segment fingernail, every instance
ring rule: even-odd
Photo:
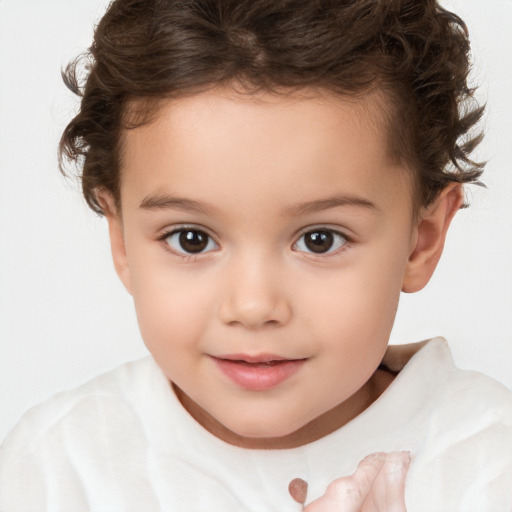
[[[392,452],[388,454],[388,458],[387,463],[384,467],[387,475],[391,482],[402,482],[407,474],[410,461],[410,452],[404,451],[399,452]]]
[[[395,452],[390,452],[388,455],[388,461],[400,467],[408,468],[411,460],[411,455],[409,451],[399,451]]]

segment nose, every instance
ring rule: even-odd
[[[248,329],[255,330],[265,327],[285,325],[290,319],[292,312],[285,281],[282,277],[282,273],[267,261],[260,259],[254,256],[246,258],[245,262],[240,262],[231,266],[225,281],[225,293],[219,309],[219,317],[224,324],[243,326]]]

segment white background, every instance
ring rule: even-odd
[[[131,300],[118,281],[111,263],[105,222],[87,210],[75,184],[62,178],[57,171],[56,147],[62,131],[78,106],[60,79],[60,68],[90,44],[93,26],[104,11],[107,0],[0,0],[0,441],[25,410],[59,390],[75,386],[97,374],[146,353],[137,328]],[[474,83],[482,84],[479,97],[489,105],[485,124],[488,138],[478,155],[490,161],[485,176],[488,190],[473,187],[468,191],[472,206],[456,217],[438,272],[424,291],[403,297],[391,342],[403,343],[443,334],[448,339],[458,366],[483,371],[512,388],[512,176],[510,162],[512,146],[512,2],[508,0],[445,0],[442,4],[460,14],[469,26],[475,57]]]

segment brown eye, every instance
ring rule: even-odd
[[[318,231],[314,232],[311,232],[304,235],[304,242],[307,248],[311,251],[317,253],[322,253],[326,252],[330,250],[333,244],[333,237],[332,233],[324,231]]]
[[[209,251],[217,248],[217,245],[208,234],[203,231],[195,229],[188,229],[184,229],[176,230],[165,238],[168,245],[176,252],[182,254],[197,254]]]
[[[294,246],[294,249],[304,252],[319,254],[323,254],[336,251],[337,250],[347,243],[347,240],[342,234],[332,230],[322,229],[315,229],[317,230],[312,230],[305,233],[301,236]]]
[[[199,231],[191,230],[181,231],[179,235],[179,242],[181,247],[185,252],[196,253],[202,252],[207,246],[208,242],[208,236],[204,233]]]

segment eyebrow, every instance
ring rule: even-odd
[[[139,206],[145,210],[158,210],[173,209],[210,215],[219,214],[218,210],[214,207],[205,203],[189,199],[177,197],[169,195],[157,194],[150,194],[142,200]]]
[[[354,195],[338,195],[330,197],[288,206],[283,211],[284,215],[292,216],[308,214],[317,212],[332,208],[349,206],[354,207],[364,208],[378,212],[382,210],[374,203],[364,198]]]
[[[283,209],[283,216],[295,216],[313,213],[332,208],[349,206],[369,209],[377,212],[381,210],[372,202],[364,198],[354,195],[340,195],[316,200],[288,206]],[[143,199],[139,206],[145,210],[159,210],[172,209],[198,213],[209,215],[219,215],[219,210],[208,204],[190,199],[160,194],[150,194]]]

